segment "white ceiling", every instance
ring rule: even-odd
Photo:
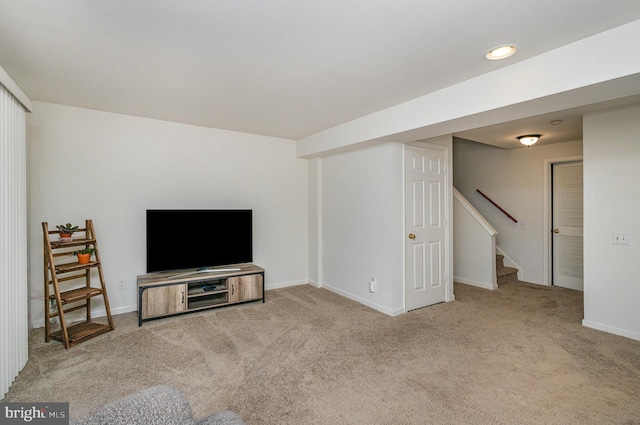
[[[491,145],[507,149],[517,149],[526,147],[517,140],[517,136],[532,134],[542,135],[535,146],[581,140],[583,136],[582,118],[584,114],[599,111],[617,108],[640,103],[640,94],[616,99],[611,101],[596,103],[552,113],[544,114],[460,132],[455,134],[456,137]],[[552,125],[552,121],[559,121]]]
[[[55,0],[0,0],[0,64],[33,100],[251,133],[297,139],[406,101],[640,18],[640,0],[519,0],[429,0],[243,0]],[[483,60],[485,50],[506,43],[517,43],[521,48],[516,55],[503,61]],[[565,118],[566,127],[575,128],[578,118]]]

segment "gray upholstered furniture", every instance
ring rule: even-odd
[[[185,396],[177,389],[166,386],[160,386],[147,389],[106,405],[90,416],[77,419],[72,419],[70,423],[74,425],[196,425],[245,425],[240,417],[229,411],[216,412],[198,421],[194,421],[191,408]]]

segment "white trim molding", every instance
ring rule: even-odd
[[[397,309],[393,310],[372,302],[371,301],[354,295],[350,293],[328,284],[324,283],[321,287],[339,295],[364,305],[387,315],[392,316],[396,316],[406,312],[405,308]]]
[[[29,98],[19,86],[1,66],[0,69],[0,84],[6,88],[16,99],[19,103],[20,102],[27,112],[31,112],[33,108],[32,102]]]
[[[640,341],[640,333],[619,328],[599,323],[593,322],[583,319],[582,324],[584,326],[593,329],[613,334]]]

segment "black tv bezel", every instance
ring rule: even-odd
[[[158,273],[197,269],[204,269],[234,264],[253,263],[253,209],[208,209],[204,208],[188,209],[160,209],[150,208],[145,211],[146,273]],[[235,256],[225,257],[224,261],[213,256],[207,263],[189,264],[181,254],[186,251],[173,250],[170,255],[176,253],[181,260],[173,260],[169,262],[167,267],[159,267],[159,258],[150,259],[150,251],[151,243],[156,243],[164,249],[168,249],[186,244],[192,239],[184,239],[180,243],[180,236],[175,230],[171,232],[170,226],[166,226],[166,232],[164,237],[159,237],[160,232],[153,230],[158,234],[150,235],[150,226],[149,217],[150,213],[154,214],[163,213],[174,215],[174,219],[179,214],[191,215],[193,220],[200,214],[227,214],[240,213],[244,215],[248,214],[248,222],[243,223],[249,227],[242,232],[236,232],[229,233],[228,229],[224,230],[228,236],[233,235],[234,238],[242,234],[247,238],[242,245],[244,252]],[[180,227],[186,227],[187,232],[198,232],[204,222],[201,217],[195,223],[188,221],[186,226],[181,223]],[[177,240],[171,242],[169,234],[173,234]],[[234,258],[234,261],[227,261],[226,258]],[[210,236],[214,233],[210,232],[203,237]],[[216,229],[220,229],[219,225]],[[195,236],[202,238],[203,236]]]

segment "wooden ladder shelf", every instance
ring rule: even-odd
[[[59,236],[60,230],[49,230],[47,222],[42,222],[44,242],[44,283],[45,341],[49,342],[51,338],[62,341],[67,349],[74,345],[114,329],[98,247],[92,220],[85,220],[85,227],[77,230],[71,241],[62,241]],[[91,299],[95,297],[103,297],[108,324],[91,322]],[[72,251],[83,248],[95,248],[94,259],[87,264],[81,264],[77,261],[72,261]],[[86,320],[69,325],[65,316],[69,313],[81,309],[86,309]],[[91,287],[92,272],[97,272],[101,287]],[[53,331],[51,322],[54,317],[58,319],[60,330]],[[55,241],[51,240],[51,235],[57,235]]]

